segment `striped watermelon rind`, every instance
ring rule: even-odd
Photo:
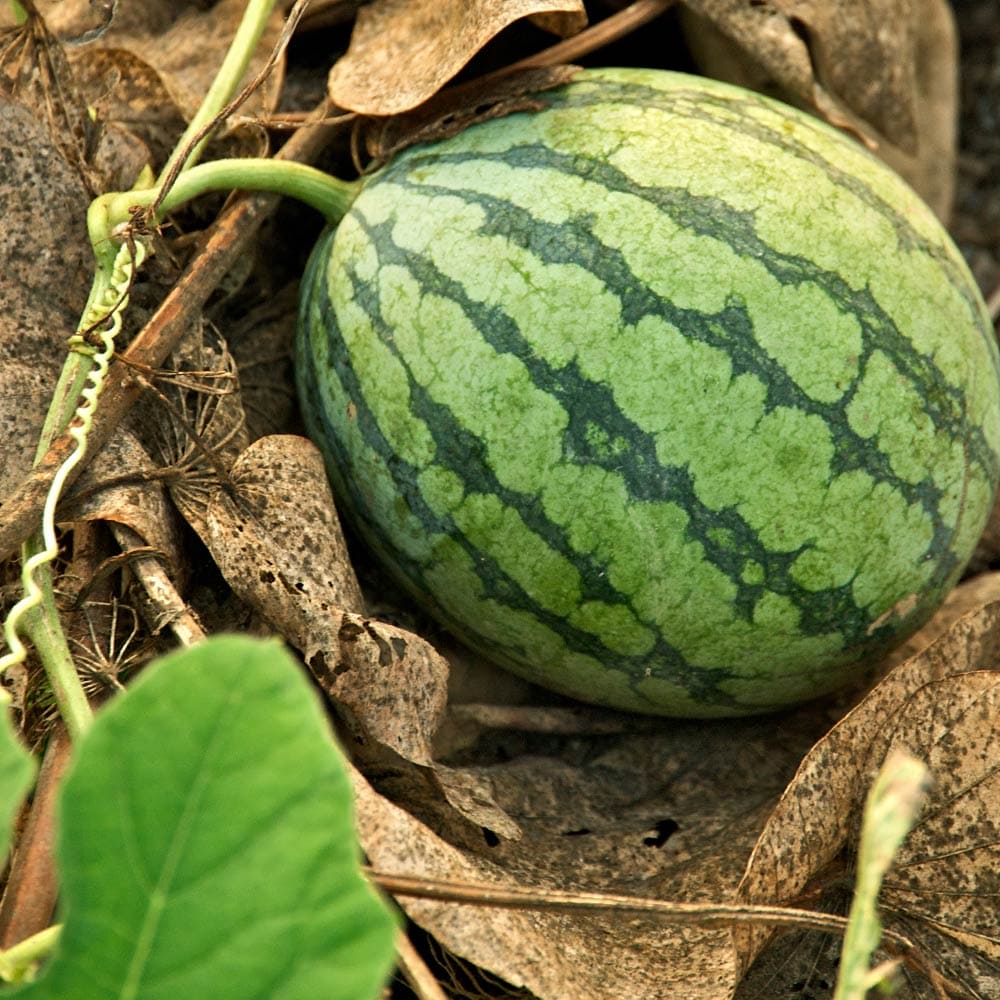
[[[325,453],[336,494],[360,533],[404,584],[470,645],[516,672],[562,693],[623,709],[676,715],[723,716],[771,710],[836,689],[923,623],[957,580],[983,528],[1000,473],[1000,367],[988,315],[961,256],[931,212],[890,170],[827,126],[766,98],[712,81],[658,70],[586,70],[570,85],[545,95],[548,108],[478,125],[453,138],[408,150],[368,181],[345,218],[318,242],[302,286],[298,372],[306,422]]]

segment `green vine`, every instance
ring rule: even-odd
[[[78,736],[90,722],[91,710],[77,678],[68,646],[59,621],[52,584],[51,565],[58,553],[55,519],[56,509],[69,474],[86,454],[88,435],[114,349],[115,338],[120,330],[133,276],[145,257],[146,249],[140,241],[120,246],[113,268],[101,293],[88,307],[80,324],[80,330],[69,342],[70,353],[85,359],[85,364],[66,365],[69,384],[75,387],[79,371],[85,374],[77,396],[82,401],[76,406],[67,430],[75,443],[75,448],[56,471],[43,508],[41,529],[22,548],[22,583],[25,595],[11,610],[4,624],[4,635],[10,650],[0,661],[0,672],[24,660],[26,649],[18,634],[22,625],[41,655],[70,733]],[[90,329],[96,333],[100,347],[94,348],[85,337]],[[70,395],[73,390],[56,391],[56,403]]]
[[[317,171],[289,163],[264,171],[259,165],[234,169],[236,161],[221,161],[221,165],[195,166],[211,133],[211,127],[236,91],[272,13],[275,0],[248,0],[239,28],[211,87],[154,186],[152,171],[145,171],[131,192],[98,197],[88,211],[88,226],[97,263],[89,300],[57,383],[36,450],[36,465],[59,435],[67,431],[76,446],[56,473],[44,503],[40,528],[21,546],[23,598],[15,604],[4,623],[4,638],[10,650],[0,658],[0,671],[23,661],[27,653],[22,634],[33,642],[49,678],[55,698],[71,735],[77,737],[88,727],[92,714],[74,665],[56,604],[51,565],[58,554],[55,512],[69,475],[86,455],[87,438],[128,301],[131,284],[149,249],[144,239],[136,234],[134,210],[148,209],[159,200],[157,217],[203,192],[241,186],[296,193],[331,218],[340,215],[351,199],[350,186],[327,179]],[[272,178],[277,174],[287,178],[283,183]]]
[[[9,652],[0,659],[0,671],[24,659],[26,652],[21,633],[31,639],[44,665],[61,712],[72,735],[80,735],[90,722],[91,711],[75,669],[56,606],[51,566],[59,551],[54,518],[62,490],[73,468],[85,457],[87,438],[135,274],[148,253],[148,243],[136,230],[160,223],[167,214],[204,193],[242,189],[272,192],[294,197],[317,209],[330,223],[340,220],[356,195],[361,182],[344,182],[307,165],[286,161],[254,159],[229,159],[197,164],[214,122],[223,113],[246,71],[274,6],[274,0],[248,0],[240,25],[216,78],[197,112],[155,182],[151,170],[144,171],[131,191],[109,193],[96,198],[88,210],[88,230],[97,265],[90,298],[54,393],[36,453],[36,463],[45,455],[55,438],[68,429],[77,446],[56,473],[44,505],[41,528],[22,547],[22,583],[25,596],[12,609],[3,627]],[[95,333],[101,344],[95,349],[87,338]]]
[[[128,222],[137,211],[157,205],[157,215],[150,222],[159,224],[165,215],[204,194],[212,192],[229,192],[239,189],[276,193],[295,198],[316,209],[331,223],[341,219],[356,196],[361,182],[345,182],[310,166],[290,161],[263,159],[223,159],[188,168],[165,194],[159,187],[104,194],[92,203],[88,216],[88,227],[95,252],[99,257],[117,229]]]

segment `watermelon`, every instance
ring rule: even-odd
[[[1000,371],[990,320],[962,258],[935,217],[899,178],[853,142],[805,114],[750,92],[697,77],[644,69],[586,70],[563,88],[541,95],[545,108],[481,123],[454,137],[408,149],[365,182],[345,218],[318,241],[302,286],[297,367],[305,420],[326,457],[335,494],[357,531],[386,566],[442,623],[481,655],[559,693],[628,711],[717,718],[773,710],[836,690],[924,623],[958,579],[985,525],[1000,472]]]

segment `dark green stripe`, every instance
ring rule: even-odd
[[[965,395],[907,340],[867,289],[855,292],[836,274],[803,257],[776,251],[759,237],[752,212],[739,212],[719,198],[695,197],[682,188],[645,188],[598,158],[562,155],[540,144],[517,146],[496,155],[411,151],[372,181],[408,186],[425,195],[458,197],[483,207],[486,221],[477,231],[482,236],[501,236],[547,263],[585,266],[621,301],[624,321],[632,325],[645,315],[660,316],[691,338],[726,352],[735,373],[750,372],[767,387],[766,408],[788,407],[819,416],[829,428],[835,451],[832,476],[858,468],[925,510],[934,528],[928,555],[937,565],[928,589],[939,587],[954,571],[953,536],[938,514],[941,493],[929,475],[916,486],[893,474],[887,455],[851,429],[846,415],[875,349],[886,354],[901,374],[919,387],[924,411],[934,426],[965,445],[967,455],[995,480],[998,460],[982,432],[965,421]],[[716,315],[680,308],[652,293],[630,270],[623,253],[598,241],[585,214],[567,223],[549,224],[497,196],[419,182],[411,171],[476,160],[501,161],[506,167],[551,169],[645,200],[686,230],[717,240],[763,266],[782,285],[815,284],[840,310],[857,318],[864,337],[858,375],[836,404],[814,401],[755,340],[750,314],[735,295]],[[570,417],[562,448],[567,461],[603,468],[622,477],[632,499],[675,503],[689,516],[688,537],[700,543],[707,559],[736,585],[736,613],[751,621],[755,604],[768,591],[787,596],[800,611],[802,635],[824,635],[831,620],[843,625],[844,645],[876,650],[893,630],[888,624],[868,636],[869,618],[854,602],[850,585],[818,593],[803,590],[791,577],[791,566],[804,549],[774,553],[761,545],[754,529],[732,507],[715,512],[698,501],[688,469],[658,463],[654,439],[620,412],[608,387],[587,379],[574,362],[557,369],[538,357],[514,320],[499,307],[472,301],[461,283],[442,274],[428,257],[394,245],[392,220],[370,227],[356,204],[352,218],[373,244],[381,266],[394,264],[407,269],[421,287],[454,303],[494,349],[519,357],[536,387],[558,400]],[[376,539],[382,531],[350,474],[348,454],[310,383],[321,379],[357,408],[353,422],[366,445],[392,475],[402,497],[430,532],[449,536],[465,549],[482,581],[484,596],[527,612],[561,638],[568,650],[589,655],[640,680],[650,666],[706,704],[739,707],[718,685],[740,674],[691,666],[661,635],[653,652],[632,657],[609,652],[597,638],[540,607],[501,566],[465,538],[448,515],[437,515],[424,500],[417,482],[423,469],[401,460],[388,445],[348,357],[326,280],[329,237],[316,253],[303,302],[319,305],[325,335],[330,349],[331,370],[300,373],[306,402],[331,465],[346,472],[335,476],[365,534]],[[425,424],[436,448],[435,463],[457,475],[468,493],[496,496],[551,548],[575,567],[585,588],[581,598],[626,607],[641,623],[627,595],[614,590],[596,559],[571,548],[567,529],[546,517],[538,497],[504,488],[490,470],[484,444],[414,379],[382,312],[377,280],[364,281],[348,262],[342,262],[356,302],[406,373],[414,417]],[[817,153],[754,119],[733,123],[712,116],[712,105],[732,110],[742,102],[694,91],[666,93],[650,88],[603,83],[599,91],[552,98],[568,106],[642,103],[746,133],[810,161],[892,222],[901,246],[933,256],[979,320],[979,304],[960,266],[943,247],[929,243],[862,182],[837,170]],[[424,568],[394,551],[393,558],[416,589],[425,592]],[[751,585],[741,579],[747,557],[762,567],[763,583]],[[610,441],[627,441],[625,451],[594,446],[594,426]],[[752,98],[742,103],[753,113],[761,106]]]
[[[854,602],[850,585],[821,592],[806,590],[792,578],[791,567],[804,548],[776,553],[759,542],[755,529],[731,507],[716,512],[698,499],[688,469],[658,462],[654,435],[642,429],[620,411],[608,386],[585,379],[574,362],[557,370],[537,355],[514,321],[500,308],[470,300],[461,284],[441,273],[426,257],[400,249],[391,240],[392,221],[366,228],[357,211],[353,218],[377,248],[381,265],[400,265],[412,273],[421,286],[455,303],[494,350],[516,356],[527,369],[535,386],[557,398],[570,417],[564,441],[564,456],[580,465],[595,465],[621,476],[632,500],[675,503],[689,515],[688,537],[702,544],[706,559],[728,577],[737,590],[735,608],[749,622],[755,605],[766,590],[789,597],[801,613],[800,631],[808,636],[827,633],[830,621],[837,621],[849,642],[865,641],[871,617]],[[585,579],[588,568],[567,542],[564,529],[546,520],[534,497],[505,489],[490,475],[487,483],[468,478],[469,456],[483,445],[462,429],[448,409],[436,403],[434,411],[416,412],[427,423],[440,448],[449,449],[451,441],[463,440],[461,447],[441,462],[463,478],[470,491],[498,494],[551,547],[575,564]],[[534,235],[547,263],[579,260],[563,226],[544,227]],[[609,440],[626,441],[629,449],[607,455],[594,450],[587,440],[588,425],[598,425]],[[877,460],[886,482],[913,495],[912,502],[928,491],[894,478],[880,452],[869,448],[864,457]],[[682,319],[670,315],[671,305],[652,296],[655,307],[641,313],[663,315],[686,331],[692,320],[706,326],[704,315],[687,311]],[[612,280],[623,279],[624,260],[608,247],[591,257],[616,268]],[[764,583],[750,586],[741,579],[746,557],[763,566]],[[490,205],[484,230],[489,231],[499,224],[498,205]],[[365,292],[365,311],[377,306],[377,292]],[[728,312],[721,317],[709,317],[708,328],[731,321]],[[631,288],[641,284],[629,273],[623,283],[609,286]],[[938,519],[934,523],[940,535],[951,538]],[[385,340],[404,365],[391,337]],[[532,230],[543,224],[525,219]],[[720,544],[719,535],[728,536],[730,544]],[[742,326],[749,338],[749,323]],[[600,278],[610,277],[597,268]],[[621,594],[618,602],[629,603]],[[720,345],[729,350],[729,340]]]
[[[444,154],[435,161],[438,165],[475,160],[501,163],[510,168],[549,169],[600,185],[610,191],[640,198],[664,213],[676,226],[723,243],[740,256],[759,262],[780,285],[815,284],[844,313],[854,316],[861,325],[864,345],[857,379],[838,404],[802,404],[810,399],[740,326],[753,330],[749,317],[738,301],[711,334],[706,335],[704,318],[693,310],[679,310],[656,296],[630,271],[619,253],[591,236],[587,215],[558,225],[548,224],[510,202],[480,193],[411,180],[413,171],[405,164],[385,175],[385,182],[413,188],[426,195],[447,194],[483,206],[493,221],[481,231],[486,235],[504,235],[547,262],[576,263],[593,272],[621,297],[626,322],[634,323],[645,314],[662,315],[696,338],[719,347],[735,331],[730,341],[735,371],[761,373],[769,388],[769,405],[788,405],[818,413],[826,419],[850,402],[864,372],[864,362],[876,348],[886,354],[912,384],[921,386],[921,406],[935,427],[948,433],[953,439],[968,440],[971,457],[995,479],[1000,461],[986,442],[982,429],[971,427],[966,418],[964,392],[947,381],[931,359],[917,352],[867,288],[855,291],[835,272],[824,270],[809,259],[775,250],[756,233],[753,213],[736,210],[719,198],[693,195],[684,188],[656,188],[641,186],[603,160],[578,154],[562,154],[540,143],[515,147],[500,154]],[[575,256],[549,256],[550,241],[566,230],[562,242]],[[863,439],[854,434],[852,445],[839,453],[848,457]],[[605,265],[608,254],[614,254],[620,263]],[[886,461],[873,456],[871,469]],[[837,470],[844,471],[856,466],[845,464]]]
[[[308,414],[322,426],[318,437],[350,511],[368,540],[377,539],[383,534],[377,516],[366,508],[365,497],[349,474],[350,458],[310,383],[316,378],[338,380],[345,400],[355,404],[355,426],[365,442],[390,471],[399,493],[428,532],[447,535],[457,541],[470,557],[482,583],[484,595],[514,609],[525,610],[559,636],[569,650],[619,668],[639,680],[650,663],[658,664],[660,675],[684,686],[698,700],[720,706],[739,707],[736,699],[718,689],[720,683],[733,677],[728,671],[691,666],[654,626],[655,644],[649,653],[631,656],[610,652],[594,634],[575,628],[562,617],[538,606],[496,561],[466,539],[449,515],[440,516],[426,504],[418,485],[420,469],[401,459],[391,448],[368,405],[341,334],[334,304],[330,301],[324,271],[320,268],[306,277],[310,290],[302,299],[319,303],[333,368],[326,372],[300,373]],[[433,401],[409,373],[404,358],[399,357],[408,375],[414,415],[426,422],[438,449],[438,463],[465,478],[467,490],[496,495],[514,509],[550,544],[571,559],[585,581],[594,585],[603,575],[603,567],[589,566],[589,559],[570,549],[563,529],[545,519],[536,498],[513,492],[500,485],[485,466],[471,460],[483,445],[461,428],[447,408]],[[392,344],[391,332],[382,316],[376,287],[360,281],[348,266],[357,302],[364,309],[385,343]],[[424,581],[424,567],[394,551],[392,559],[420,596],[430,593]],[[594,586],[585,597],[630,607],[628,599],[609,587]],[[462,623],[462,630],[472,630],[472,623]],[[306,363],[312,363],[312,352],[307,352]],[[530,661],[530,651],[524,651],[525,659]]]
[[[941,492],[929,475],[916,485],[899,478],[874,440],[861,437],[849,426],[846,411],[864,374],[866,360],[876,348],[887,354],[906,376],[922,386],[935,385],[934,399],[921,392],[924,408],[935,426],[964,442],[968,455],[994,479],[997,460],[981,431],[962,419],[964,395],[944,380],[939,370],[917,353],[867,291],[852,292],[837,275],[817,269],[812,262],[777,254],[752,234],[747,219],[739,220],[743,253],[767,262],[778,281],[814,281],[846,311],[854,313],[862,327],[864,347],[856,380],[837,403],[821,403],[808,396],[754,338],[752,322],[743,305],[735,301],[715,316],[680,308],[651,291],[631,270],[620,251],[601,242],[590,232],[586,215],[562,224],[547,223],[514,204],[492,196],[422,183],[411,185],[425,195],[448,194],[482,206],[486,220],[480,230],[481,235],[500,235],[537,256],[543,263],[578,264],[593,272],[621,301],[624,322],[634,324],[645,315],[661,316],[690,337],[728,353],[735,373],[750,372],[767,386],[766,409],[784,406],[820,416],[829,429],[834,449],[831,473],[838,476],[857,468],[900,493],[908,504],[919,503],[932,523],[933,537],[927,553],[935,559],[935,572],[927,586],[942,586],[957,565],[951,548],[955,530],[943,522],[939,512]],[[515,354],[528,364],[533,353],[512,321],[506,324],[492,320],[478,303],[462,304],[471,321],[496,350]],[[395,262],[411,267],[423,286],[462,302],[465,294],[423,258],[392,247],[389,229],[370,237]],[[718,213],[733,210],[710,198],[697,198],[685,192],[671,192],[683,205],[684,197],[697,204],[680,214],[704,235],[720,238],[726,233],[724,217],[720,232],[713,230]],[[769,589],[792,597],[794,584],[783,584],[780,573],[766,582]],[[796,601],[803,613],[802,631],[812,635],[810,623],[821,621],[809,611],[809,604]],[[861,637],[863,614],[848,615],[849,633]],[[552,379],[570,377],[561,373],[548,381],[532,372],[538,385],[557,395]],[[607,165],[586,161],[584,168],[605,174]],[[561,398],[570,398],[580,388],[567,384]],[[641,197],[645,192],[624,179],[631,193]],[[721,570],[726,562],[712,558],[713,546],[705,552]],[[390,182],[407,187],[405,179],[393,175]],[[586,395],[599,391],[588,382]]]
[[[836,186],[846,190],[890,222],[903,251],[914,251],[931,256],[947,275],[949,282],[967,304],[976,324],[981,316],[980,303],[973,293],[966,273],[949,250],[940,244],[928,242],[892,204],[886,201],[862,181],[796,138],[796,134],[767,126],[757,117],[760,113],[779,114],[780,110],[755,95],[739,96],[738,92],[725,96],[698,88],[662,90],[637,83],[624,84],[610,81],[598,81],[591,77],[585,80],[592,89],[569,86],[541,96],[553,107],[581,108],[619,104],[632,108],[638,105],[668,112],[682,119],[705,122],[751,136],[759,141],[775,147],[777,153],[795,156],[820,168]],[[713,108],[727,112],[723,117],[712,113]],[[738,121],[732,121],[729,116],[735,111],[740,116]],[[818,121],[814,132],[819,136],[822,131]]]

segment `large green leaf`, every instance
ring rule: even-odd
[[[377,995],[392,962],[394,920],[360,873],[348,777],[318,701],[289,655],[278,644],[225,636],[161,660],[100,714],[81,745],[62,794],[60,849],[65,927],[59,949],[44,977],[17,995],[33,1000],[127,998],[138,1000],[264,1000],[363,1000]]]

